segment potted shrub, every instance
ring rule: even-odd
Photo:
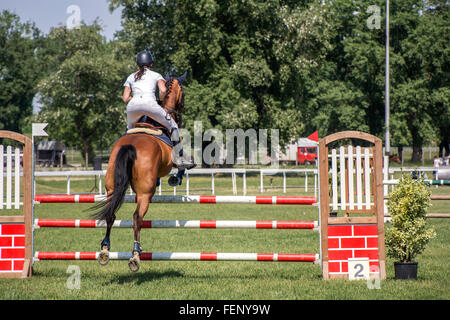
[[[405,175],[400,179],[399,184],[390,195],[387,205],[391,218],[391,223],[386,232],[386,241],[387,255],[398,260],[394,263],[395,269],[395,279],[417,279],[417,273],[418,263],[413,260],[417,255],[423,252],[428,242],[435,236],[435,232],[433,228],[428,228],[426,224],[426,211],[431,204],[430,197],[430,192],[422,180],[418,180],[412,179],[409,175]]]

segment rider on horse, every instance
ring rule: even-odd
[[[124,84],[123,100],[127,105],[127,123],[128,129],[132,129],[141,117],[145,115],[153,119],[163,126],[168,129],[174,147],[181,142],[177,123],[157,102],[155,94],[156,88],[158,87],[161,101],[166,93],[165,79],[160,74],[151,70],[154,61],[152,55],[149,51],[145,50],[138,53],[136,60],[139,70],[129,76]],[[193,159],[185,157],[180,144],[177,149],[180,150],[180,156],[173,156],[173,162],[179,168],[191,169],[195,166]]]

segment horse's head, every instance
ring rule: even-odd
[[[180,77],[171,77],[167,74],[165,78],[166,82],[166,93],[162,100],[162,105],[167,111],[174,119],[181,128],[182,122],[182,114],[184,107],[184,91],[182,86],[182,82],[186,79],[186,72]]]

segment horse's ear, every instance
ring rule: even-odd
[[[183,75],[176,79],[178,80],[180,84],[185,80],[187,75],[187,70]]]

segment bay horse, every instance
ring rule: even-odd
[[[133,215],[134,244],[132,252],[132,257],[129,262],[130,269],[135,272],[139,270],[142,249],[140,245],[140,233],[143,220],[156,189],[158,179],[168,175],[172,168],[172,147],[152,135],[145,133],[135,133],[125,135],[118,139],[112,148],[105,178],[105,186],[107,193],[107,199],[92,209],[102,209],[93,215],[97,219],[106,221],[107,228],[105,237],[101,243],[101,251],[98,260],[101,265],[105,265],[109,262],[110,238],[111,229],[116,217],[116,213],[123,203],[124,196],[130,184],[136,195],[137,205]],[[184,106],[184,92],[181,84],[187,73],[178,78],[166,78],[166,95],[161,99],[162,105],[168,113],[177,123],[181,127],[181,116]]]

